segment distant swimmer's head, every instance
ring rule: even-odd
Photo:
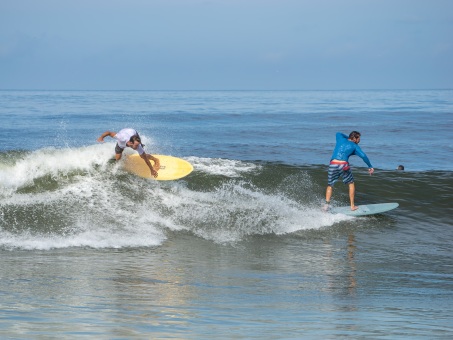
[[[360,133],[356,131],[352,131],[349,135],[349,140],[353,141],[354,143],[358,144],[360,141],[361,134]]]
[[[399,165],[397,168],[397,170],[402,170],[403,171],[405,169],[403,165]]]
[[[138,146],[141,145],[142,147],[144,146],[141,141],[140,137],[136,135],[132,136],[127,144],[127,146],[131,147],[132,149],[137,150]]]

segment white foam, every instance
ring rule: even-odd
[[[4,167],[0,170],[2,192],[0,196],[0,248],[45,249],[76,247],[110,248],[158,246],[166,240],[166,230],[178,231],[186,230],[202,238],[218,243],[238,242],[251,235],[286,234],[302,230],[322,229],[348,217],[323,212],[318,205],[296,202],[285,188],[292,188],[294,179],[288,178],[284,186],[271,192],[267,189],[258,187],[242,179],[244,174],[259,173],[261,166],[251,163],[232,160],[191,157],[186,158],[194,165],[195,171],[204,172],[207,176],[220,175],[227,177],[209,190],[199,191],[184,181],[167,182],[149,181],[122,172],[120,164],[108,164],[113,155],[113,142],[74,149],[42,149],[24,156],[12,165]],[[44,176],[52,176],[58,184],[54,187],[42,189],[31,184],[32,192],[17,190]],[[301,190],[314,191],[310,179],[295,178]],[[33,213],[40,221],[36,222]]]
[[[124,233],[114,233],[108,227],[104,230],[87,231],[70,235],[63,235],[53,234],[41,235],[28,232],[23,232],[17,235],[4,231],[0,231],[0,247],[8,249],[18,248],[28,250],[45,250],[75,247],[110,248],[137,247],[147,247],[160,245],[165,238],[162,234],[151,232],[144,233],[143,230],[137,231],[130,234]]]
[[[174,195],[167,193],[161,203],[165,205],[167,210],[173,210],[169,218],[173,221],[173,225],[184,225],[186,229],[203,238],[222,243],[237,242],[250,235],[258,235],[275,234],[280,235],[302,230],[320,229],[331,225],[339,221],[347,219],[343,216],[335,215],[322,211],[321,207],[304,206],[280,194],[274,194],[266,193],[248,183],[241,181],[230,181],[225,183],[219,188],[211,192],[199,192],[182,189]]]
[[[32,183],[34,179],[49,175],[55,177],[67,174],[72,171],[78,170],[89,171],[93,170],[93,165],[97,165],[104,168],[112,156],[112,151],[114,146],[106,144],[100,144],[80,148],[62,149],[47,148],[38,150],[26,155],[19,159],[11,166],[5,166],[0,169],[0,185],[6,189],[16,189]]]
[[[217,158],[210,158],[188,157],[187,160],[193,165],[195,170],[211,175],[220,175],[234,178],[239,177],[245,173],[256,171],[260,169],[261,167],[255,164],[236,160],[232,160]]]
[[[160,216],[148,211],[149,207],[143,207],[147,200],[138,203],[126,195],[129,186],[131,191],[140,191],[139,182],[121,182],[120,187],[116,174],[120,171],[120,164],[107,165],[113,154],[114,144],[100,144],[91,146],[73,149],[46,149],[35,151],[17,160],[14,164],[1,168],[0,173],[2,177],[0,200],[0,248],[45,249],[86,246],[95,248],[153,246],[161,244],[165,238],[161,228],[156,222]],[[57,183],[56,187],[22,192],[17,189],[33,184],[34,180],[44,176],[51,176]]]

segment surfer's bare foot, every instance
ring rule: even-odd
[[[353,205],[355,206],[351,206],[351,210],[353,211],[358,209],[360,207]]]

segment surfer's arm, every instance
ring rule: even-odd
[[[368,171],[370,174],[371,175],[374,171],[374,170],[373,166],[372,166],[370,161],[367,156],[361,149],[358,145],[354,153],[362,159],[368,166]]]
[[[348,136],[340,132],[337,132],[336,135],[336,140],[337,142],[342,141],[346,139],[347,141],[348,137]]]
[[[149,154],[143,153],[139,155],[145,162],[150,169],[152,176],[156,178],[158,176],[158,172],[156,171],[160,168],[160,164],[159,159],[156,158]],[[154,168],[152,165],[150,161],[151,159],[154,163]]]
[[[116,132],[108,131],[104,132],[97,140],[99,142],[104,142],[104,138],[108,136],[114,138],[116,136]]]

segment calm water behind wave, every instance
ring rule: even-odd
[[[362,133],[362,145],[377,169],[395,169],[397,165],[404,164],[410,171],[431,170],[451,170],[451,163],[447,156],[453,154],[453,149],[449,141],[453,125],[453,90],[436,91],[295,91],[291,92],[253,91],[210,92],[188,91],[171,92],[147,91],[120,91],[114,92],[92,91],[31,92],[23,91],[0,91],[0,113],[5,131],[0,137],[1,150],[34,149],[52,146],[59,147],[77,147],[92,144],[101,131],[108,129],[116,131],[126,126],[132,126],[153,140],[150,152],[157,149],[160,153],[247,160],[267,160],[293,164],[324,164],[329,160],[335,141],[335,132],[340,131],[347,133],[355,129]],[[31,136],[18,143],[9,137],[17,134]]]
[[[189,339],[236,338],[389,338],[451,338],[453,331],[453,256],[451,143],[453,91],[170,92],[0,91],[0,114],[2,121],[0,152],[0,336],[6,338],[185,338]],[[359,158],[353,161],[358,203],[398,202],[401,207],[391,212],[362,219],[324,213],[320,208],[326,184],[326,164],[334,147],[335,131],[361,130],[363,136],[361,144],[378,171],[370,177]],[[140,130],[148,151],[184,157],[194,165],[194,173],[179,182],[145,181],[124,172],[120,164],[112,164],[114,142],[99,144],[94,141],[106,129],[118,130],[127,125]],[[347,204],[347,189],[339,182],[334,189],[335,205]],[[401,163],[407,167],[403,173],[393,169]]]

